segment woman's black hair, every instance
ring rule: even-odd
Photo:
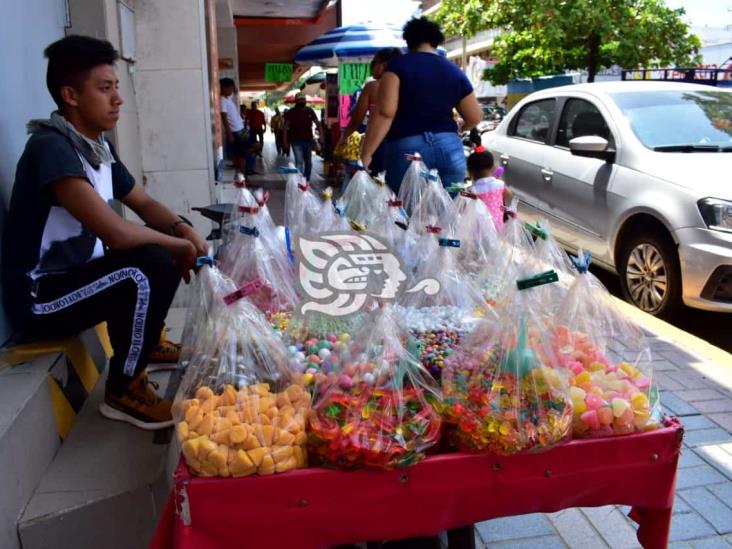
[[[61,94],[61,87],[66,86],[71,86],[80,91],[90,70],[99,65],[113,65],[119,57],[118,53],[110,42],[87,36],[69,35],[51,44],[44,49],[44,54],[48,61],[46,80],[48,89],[54,101],[61,110],[65,106]]]
[[[467,160],[467,168],[470,173],[477,173],[492,169],[494,165],[494,158],[491,152],[485,150],[471,153]]]
[[[415,49],[420,45],[424,43],[428,43],[435,49],[446,40],[438,24],[424,17],[420,18],[413,18],[406,23],[403,28],[403,38],[406,42],[409,49],[411,50]]]
[[[372,70],[376,64],[383,63],[387,63],[394,58],[403,54],[400,48],[392,47],[387,48],[383,48],[377,51],[372,60],[370,65]]]

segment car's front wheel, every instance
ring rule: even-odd
[[[625,298],[645,312],[657,316],[668,318],[672,317],[678,312],[682,305],[681,293],[682,289],[680,267],[675,245],[669,236],[653,232],[631,236],[623,245],[619,260],[618,269],[621,285]]]

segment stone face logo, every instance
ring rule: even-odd
[[[299,308],[302,314],[313,313],[336,317],[347,316],[361,311],[370,299],[393,300],[404,292],[410,293],[423,291],[429,295],[435,295],[440,289],[439,281],[432,279],[423,279],[409,290],[402,290],[402,285],[407,279],[398,256],[375,235],[368,233],[327,233],[316,236],[303,236],[295,239],[295,251],[299,260],[299,285],[303,300]]]

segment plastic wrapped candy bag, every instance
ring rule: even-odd
[[[234,283],[217,268],[213,267],[214,261],[212,257],[203,256],[196,259],[198,271],[192,284],[181,341],[181,351],[179,359],[179,363],[183,368],[187,368],[193,355],[196,344],[196,340],[201,330],[206,330],[216,315],[216,309],[221,303],[217,296],[223,295],[235,290]]]
[[[374,221],[368,231],[379,238],[393,251],[401,256],[405,243],[405,239],[409,224],[406,213],[403,209],[401,200],[397,199],[391,192],[390,197],[387,201],[387,208]]]
[[[565,371],[558,367],[558,360],[552,349],[551,335],[547,333],[540,317],[535,310],[530,288],[556,279],[556,273],[547,272],[528,279],[522,279],[508,291],[515,294],[510,301],[511,306],[500,324],[483,324],[466,338],[458,351],[448,358],[442,381],[446,416],[455,427],[455,436],[460,447],[474,451],[508,454],[545,450],[571,437],[572,407],[567,397],[568,383]]]
[[[662,418],[659,395],[654,380],[650,349],[641,329],[618,310],[607,290],[588,270],[590,255],[580,253],[577,263],[579,272],[558,311],[554,333],[554,349],[562,365],[571,374],[569,394],[574,408],[573,432],[576,437],[591,437],[629,434],[659,428]],[[622,349],[623,360],[614,356],[613,349]]]
[[[329,232],[351,232],[351,226],[347,219],[340,214],[333,204],[333,191],[331,187],[327,187],[322,193],[323,201],[317,214],[312,233],[319,234]]]
[[[322,464],[347,469],[373,468],[388,469],[413,465],[423,459],[427,449],[437,443],[440,437],[441,417],[439,412],[441,400],[439,389],[429,375],[404,347],[406,333],[399,327],[388,307],[375,312],[362,331],[354,337],[350,349],[350,360],[345,363],[338,382],[316,398],[310,416],[309,450]]]
[[[435,225],[428,225],[419,230],[414,222],[409,225],[399,250],[404,265],[404,269],[410,279],[414,278],[424,265],[429,264],[432,260],[433,255],[439,248],[439,239],[442,233],[442,228]]]
[[[354,228],[364,230],[369,229],[377,218],[382,218],[387,208],[387,202],[390,198],[391,192],[382,180],[378,178],[372,178],[360,164],[358,169],[349,183],[347,188],[337,202],[337,209],[354,224]]]
[[[542,294],[541,301],[549,306],[545,308],[547,322],[551,323],[551,318],[564,299],[569,288],[573,284],[575,269],[569,257],[553,238],[547,220],[541,220],[535,224],[524,224],[526,231],[534,237],[533,253],[527,264],[534,272],[554,270],[560,279],[555,283],[542,286],[538,292]]]
[[[261,226],[261,232],[268,235],[268,237],[276,238],[276,230],[277,226],[274,222],[268,207],[268,202],[270,198],[270,193],[266,192],[261,187],[252,192],[259,208],[259,222]]]
[[[533,268],[532,261],[535,251],[532,237],[518,217],[516,211],[518,199],[514,200],[508,211],[508,218],[504,225],[503,231],[499,233],[498,250],[486,267],[478,276],[479,282],[486,301],[500,313],[508,304],[507,299],[514,293],[505,291],[524,270]]]
[[[311,397],[302,386],[298,376],[289,369],[286,350],[265,319],[248,300],[219,295],[218,299],[227,299],[230,305],[221,305],[207,328],[199,333],[195,350],[174,401],[173,412],[177,435],[186,464],[192,473],[199,476],[240,477],[254,474],[267,475],[307,466],[305,425]]]
[[[494,255],[500,253],[498,241],[498,235],[488,208],[470,188],[459,192],[455,199],[455,206],[457,218],[455,235],[461,242],[458,255],[461,266],[472,277],[477,278],[493,260]]]
[[[312,191],[310,185],[296,168],[291,164],[287,167],[278,170],[286,175],[285,204],[285,224],[291,235],[308,234],[316,222],[316,216],[320,209],[321,201]]]
[[[411,161],[409,167],[405,173],[399,188],[398,197],[403,202],[403,207],[408,216],[412,215],[421,198],[422,193],[426,185],[426,181],[423,174],[428,173],[428,168],[424,163],[420,154],[416,152],[412,155],[406,155],[406,158]]]
[[[430,373],[439,381],[446,360],[455,350],[465,335],[473,330],[480,322],[493,317],[483,299],[479,289],[475,287],[458,263],[458,252],[462,242],[456,239],[441,237],[438,241],[438,250],[434,252],[429,261],[424,262],[414,278],[419,288],[421,284],[430,286],[425,291],[407,292],[401,296],[394,310],[401,322],[409,331],[413,339],[409,348]]]
[[[269,314],[293,310],[298,300],[293,270],[284,251],[277,241],[265,237],[257,225],[261,218],[258,205],[246,209],[239,219],[239,230],[227,248],[227,253],[222,259],[222,269],[237,285],[254,284],[258,289],[250,295],[250,300],[263,312]]]
[[[421,232],[428,226],[438,226],[447,231],[453,231],[455,227],[456,216],[455,207],[452,199],[440,180],[437,170],[430,170],[429,173],[422,173],[423,177],[426,181],[423,191],[410,216],[410,222],[414,224],[417,230]]]

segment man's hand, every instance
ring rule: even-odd
[[[194,245],[198,256],[203,256],[208,255],[208,245],[204,239],[196,232],[194,228],[185,223],[182,223],[176,226],[176,235],[189,241]]]
[[[228,132],[227,130],[227,141],[230,145],[231,144],[234,142],[234,136],[233,132],[229,130]]]
[[[186,284],[190,283],[191,277],[191,271],[195,269],[196,257],[199,256],[193,243],[188,240],[183,238],[178,238],[178,244],[171,250],[171,254],[178,265],[182,277]]]

